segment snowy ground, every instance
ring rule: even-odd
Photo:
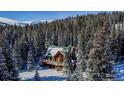
[[[47,68],[41,68],[38,70],[39,76],[40,74],[41,81],[64,81],[65,80],[65,76],[63,75],[62,71],[58,71],[58,73],[55,69]],[[19,73],[19,77],[20,77],[22,81],[34,81],[35,70],[33,71],[28,71]]]

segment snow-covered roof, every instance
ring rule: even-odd
[[[54,47],[50,47],[47,49],[47,53],[45,55],[46,57],[49,53],[53,56],[55,56],[57,52],[59,52],[63,54],[64,55],[66,51],[64,48]]]

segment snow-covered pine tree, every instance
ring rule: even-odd
[[[69,60],[68,56],[69,58],[68,51],[66,51],[63,59],[64,59],[63,64],[64,65],[63,70],[64,74],[67,74],[68,72],[68,58]]]
[[[116,59],[112,57],[115,55],[112,53],[111,44],[112,41],[110,35],[111,37],[112,27],[111,20],[110,16],[108,21],[107,18],[104,22],[103,27],[105,28],[103,30],[107,31],[106,32],[104,35],[105,40],[104,41],[104,45],[103,49],[104,51],[103,55],[103,59],[105,62],[106,63],[102,65],[101,68],[103,67],[103,75],[104,73],[102,80],[111,80],[112,78],[112,65],[116,62],[114,60]]]
[[[63,71],[66,76],[67,74],[67,78],[65,79],[70,80],[70,77],[72,73],[71,67],[72,69],[72,64],[71,51],[71,47],[68,47],[68,52],[67,50],[64,56],[64,63],[63,61],[64,65]]]
[[[11,50],[8,42],[8,38],[6,33],[3,34],[4,42],[3,40],[4,46],[4,53],[6,61],[5,59],[5,61],[7,65],[9,73],[11,77],[10,76],[10,80],[15,80],[13,81],[19,80],[18,75],[18,69],[17,69],[15,61],[13,59],[12,52],[12,48]]]
[[[89,80],[105,80],[106,78],[106,67],[109,62],[108,61],[106,57],[106,54],[108,50],[109,44],[108,36],[106,28],[102,25],[103,26],[98,26],[96,33],[94,34],[94,38],[92,42],[92,47],[89,52],[89,60],[88,58],[89,66],[89,72],[88,70],[89,74]]]
[[[20,47],[18,42],[16,41],[14,45],[14,49],[13,47],[12,52],[13,59],[15,62],[15,66],[16,64],[17,69],[21,70],[22,62],[22,60],[20,52]]]
[[[0,33],[0,80],[2,81],[6,81],[10,80],[10,76],[9,73],[8,68],[5,61],[6,61],[5,57],[3,51],[4,53],[3,48],[3,38],[1,37],[3,37]]]
[[[18,77],[18,72],[15,65],[15,61],[14,63],[11,53],[12,55],[11,50],[9,47],[9,44],[7,38],[7,34],[5,33],[4,32],[1,36],[0,43],[2,43],[1,46],[2,51],[2,55],[1,56],[3,60],[1,61],[5,62],[4,65],[5,63],[8,70],[9,75],[9,79],[7,80],[15,80],[13,81],[19,80]],[[6,73],[6,70],[5,71]]]
[[[42,28],[39,32],[39,29],[37,34],[36,41],[36,46],[38,47],[35,47],[35,53],[36,57],[35,55],[36,62],[39,62],[39,60],[42,56],[43,58],[43,56],[46,52],[45,45],[45,35],[42,30]],[[34,53],[34,52],[33,51],[33,53]]]
[[[27,70],[32,70],[34,66],[34,61],[32,53],[32,49],[30,48],[28,53],[27,64]]]
[[[75,81],[79,81],[86,80],[85,75],[84,77],[85,73],[86,65],[84,61],[83,48],[84,47],[83,44],[83,32],[81,32],[80,36],[79,34],[78,43],[78,47],[77,60],[76,68],[74,72],[71,76],[70,79]]]

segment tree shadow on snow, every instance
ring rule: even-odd
[[[65,79],[65,77],[52,76],[47,76],[49,77],[42,77],[41,76],[40,81],[64,81]],[[27,80],[23,80],[26,81],[36,81],[33,79],[25,79]]]
[[[61,81],[65,80],[65,77],[52,76],[47,76],[49,77],[42,77],[41,80],[44,81]]]

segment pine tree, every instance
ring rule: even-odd
[[[27,70],[32,70],[34,66],[34,61],[32,53],[32,49],[30,47],[28,54],[27,66]]]
[[[11,53],[11,49],[9,48],[9,44],[7,38],[7,34],[5,33],[1,35],[1,38],[0,43],[3,43],[1,45],[2,53],[1,57],[3,57],[0,59],[4,59],[1,61],[6,62],[3,64],[6,64],[7,69],[6,67],[7,70],[8,68],[9,79],[7,80],[15,80],[13,81],[18,80],[19,80],[18,77],[18,72],[16,68],[15,63],[13,60]],[[5,66],[6,65],[4,65],[4,66]],[[5,71],[6,73],[6,70]]]
[[[79,40],[78,47],[77,60],[76,68],[74,72],[70,78],[72,79],[70,80],[79,81],[86,80],[86,78],[84,77],[86,66],[86,64],[84,60],[83,47],[84,47],[83,44],[83,34],[81,31],[81,33],[78,40]]]
[[[45,53],[46,52],[45,49],[45,36],[42,30],[40,31],[38,31],[37,34],[36,40],[37,44],[36,51],[36,55],[38,58],[38,60],[40,56],[41,58]]]
[[[10,76],[9,73],[8,68],[5,61],[5,57],[3,53],[3,51],[0,45],[0,80],[2,81],[6,81],[10,80]],[[1,41],[0,44],[2,43]]]
[[[15,62],[15,64],[18,70],[21,70],[22,62],[22,60],[20,52],[20,47],[18,43],[16,42],[18,41],[16,41],[12,50],[12,53],[13,59]]]
[[[71,47],[70,46],[66,52],[65,51],[64,59],[64,63],[63,61],[64,65],[63,71],[67,77],[67,78],[65,79],[70,80],[70,77],[72,73],[71,66],[72,68],[72,64],[71,51]]]
[[[68,74],[69,70],[69,62],[68,64],[69,58],[69,52],[68,51],[70,50],[66,51],[63,59],[64,59],[63,63],[64,65],[63,72],[66,74]]]
[[[89,61],[89,80],[106,80],[106,73],[107,75],[106,68],[108,67],[106,67],[108,64],[109,63],[107,57],[106,58],[107,54],[108,49],[109,51],[108,47],[111,47],[107,44],[109,44],[107,32],[108,31],[104,28],[106,27],[102,27],[100,28],[98,27],[97,31],[94,36],[94,38],[92,44],[93,44],[91,50],[90,48],[88,63]]]
[[[18,80],[18,69],[17,69],[15,61],[13,59],[12,52],[12,48],[11,50],[7,39],[7,34],[4,34],[5,41],[4,39],[3,43],[4,41],[4,53],[7,65],[9,73],[11,76],[11,78],[9,79],[16,81],[14,80]]]

